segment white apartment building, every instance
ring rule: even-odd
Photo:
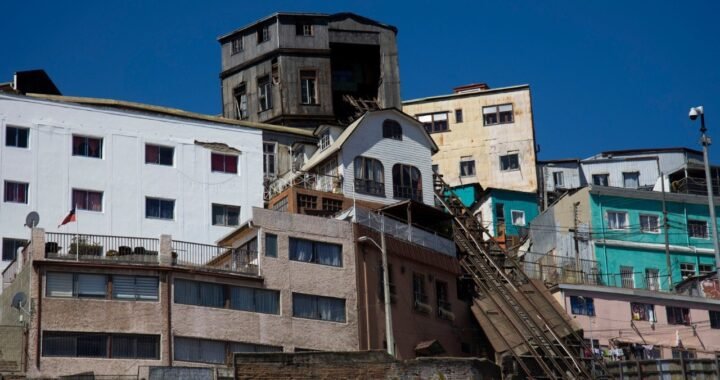
[[[19,244],[29,238],[30,230],[24,226],[26,215],[33,210],[40,214],[39,226],[49,232],[59,232],[156,238],[163,234],[171,234],[174,239],[209,244],[226,235],[250,218],[252,206],[263,207],[262,129],[274,130],[275,126],[226,119],[165,108],[118,101],[45,95],[27,96],[0,93],[0,181],[2,185],[2,201],[0,205],[0,237],[2,244],[0,271],[14,258]],[[59,227],[60,222],[75,206],[77,222]]]

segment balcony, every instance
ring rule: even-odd
[[[294,172],[284,177],[276,179],[272,182],[266,183],[264,198],[268,201],[290,187],[294,187],[325,192],[329,192],[342,194],[342,176],[325,175],[305,172]]]
[[[39,243],[45,259],[69,262],[77,262],[105,264],[123,264],[168,266],[198,270],[227,272],[258,275],[258,258],[257,251],[174,240],[168,235],[164,235],[158,239],[152,238],[82,234],[53,233],[45,233],[43,242],[30,242],[34,248]]]

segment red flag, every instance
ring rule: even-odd
[[[68,223],[77,221],[76,220],[76,217],[75,208],[72,208],[69,213],[62,221],[60,225],[58,225],[58,228]]]

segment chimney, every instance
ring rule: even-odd
[[[453,92],[456,94],[459,94],[471,92],[475,92],[487,90],[489,89],[489,86],[485,83],[472,83],[474,84],[470,84],[457,87],[453,88]]]

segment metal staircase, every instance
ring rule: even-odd
[[[477,292],[473,307],[473,312],[481,313],[480,317],[486,321],[499,320],[503,322],[502,328],[495,323],[485,323],[496,329],[493,334],[507,346],[514,372],[524,374],[527,379],[586,379],[611,378],[602,360],[580,357],[587,348],[583,339],[575,330],[567,315],[542,285],[530,280],[514,257],[510,257],[508,253],[478,221],[438,174],[434,179],[435,196],[439,204],[454,217],[453,235],[460,252],[460,264],[463,270],[474,282]],[[515,343],[511,342],[511,337],[515,339]]]

